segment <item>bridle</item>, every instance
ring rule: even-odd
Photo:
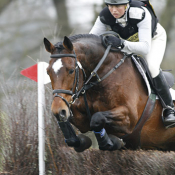
[[[57,89],[53,90],[54,99],[56,97],[57,97],[61,98],[66,104],[69,110],[70,114],[70,116],[73,116],[72,112],[70,108],[73,103],[74,103],[76,99],[78,99],[80,95],[82,95],[84,96],[84,100],[89,119],[91,119],[91,116],[87,101],[86,92],[89,89],[96,85],[100,82],[104,80],[106,78],[114,71],[120,66],[123,64],[128,55],[124,53],[124,55],[123,57],[116,66],[115,66],[106,74],[101,78],[99,76],[97,73],[97,72],[105,60],[112,46],[110,45],[108,45],[106,50],[103,56],[100,61],[92,72],[88,79],[86,81],[86,75],[84,70],[81,64],[77,59],[77,57],[75,53],[75,50],[73,54],[53,54],[49,57],[54,58],[59,58],[70,57],[75,58],[75,76],[73,86],[71,90]],[[84,78],[84,82],[83,85],[79,91],[79,69],[82,70]],[[58,94],[61,93],[73,96],[70,98],[72,99],[69,103],[66,99],[60,95]],[[95,75],[97,79],[97,81],[90,82],[90,81]],[[75,86],[75,90],[73,93],[74,85]],[[103,39],[104,41],[104,38]]]
[[[81,65],[81,64],[77,59],[77,57],[74,51],[74,54],[54,54],[49,57],[54,58],[59,58],[70,57],[75,58],[75,73],[74,82],[71,90],[57,89],[53,90],[53,92],[52,92],[54,96],[54,98],[57,97],[61,98],[66,104],[69,109],[70,115],[71,117],[72,115],[72,111],[70,109],[70,105],[74,103],[76,99],[76,95],[78,91],[79,85],[79,70],[80,68],[83,72],[84,78],[86,78],[86,75],[84,70]],[[69,102],[63,97],[60,95],[58,94],[61,93],[73,96],[70,98],[73,99]],[[75,86],[75,90],[73,93],[74,85]]]

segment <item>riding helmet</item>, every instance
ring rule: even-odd
[[[105,0],[105,4],[108,5],[121,5],[126,4],[130,2],[130,0]]]

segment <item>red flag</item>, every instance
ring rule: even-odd
[[[42,83],[46,84],[50,82],[50,78],[47,73],[46,70],[47,66],[48,68],[48,63],[44,62],[39,62],[39,63],[32,66],[28,68],[21,71],[20,73],[25,76],[37,82],[38,82],[38,66],[40,66],[44,69],[40,69],[45,71],[41,74],[44,78],[44,82]]]
[[[37,82],[38,81],[37,78],[38,80],[37,75],[37,69],[38,65],[37,67],[38,64],[36,64],[28,68],[21,71],[20,73],[25,76]]]

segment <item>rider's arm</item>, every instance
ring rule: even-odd
[[[124,43],[124,48],[121,50],[124,52],[131,53],[135,53],[144,56],[148,54],[151,48],[152,30],[152,26],[151,22],[152,18],[149,12],[146,8],[143,7],[145,11],[145,17],[142,21],[137,24],[138,28],[138,30],[139,42],[133,42],[125,40]],[[99,35],[108,30],[111,30],[110,26],[108,25],[103,24],[100,20],[100,17],[98,17],[93,27],[90,32],[90,34],[92,34]]]
[[[111,30],[110,26],[108,25],[103,24],[100,20],[100,17],[98,17],[93,27],[90,32],[90,34],[92,34],[99,35],[108,30]]]
[[[137,24],[138,28],[138,32],[139,42],[135,42],[127,41],[125,39],[124,44],[125,46],[122,51],[129,53],[134,53],[139,54],[143,56],[147,55],[149,52],[151,48],[152,32],[152,26],[151,22],[152,18],[149,12],[146,8],[143,7],[145,11],[145,17],[142,21]]]

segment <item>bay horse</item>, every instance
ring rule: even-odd
[[[77,136],[71,124],[73,124],[81,133],[85,133],[89,131],[94,131],[96,137],[101,150],[108,150],[110,151],[125,148],[138,149],[136,148],[148,149],[171,150],[175,150],[175,128],[166,129],[163,124],[161,116],[162,110],[162,106],[159,100],[153,100],[156,102],[151,104],[152,111],[144,115],[149,115],[149,119],[145,120],[143,126],[137,127],[149,99],[146,86],[144,81],[138,70],[132,60],[130,55],[126,55],[120,51],[113,51],[109,52],[110,48],[109,47],[107,54],[105,48],[102,44],[101,37],[89,34],[79,34],[68,38],[65,35],[63,42],[59,42],[54,45],[44,37],[44,44],[46,49],[51,55],[47,72],[50,77],[53,90],[53,99],[51,109],[53,114],[56,118],[65,138],[65,140],[68,146],[72,146],[78,152],[83,151],[91,146],[91,141],[88,137],[81,134]],[[125,139],[125,136],[129,136],[129,139]],[[108,58],[102,60],[103,56]],[[150,99],[155,98],[154,94]]]

